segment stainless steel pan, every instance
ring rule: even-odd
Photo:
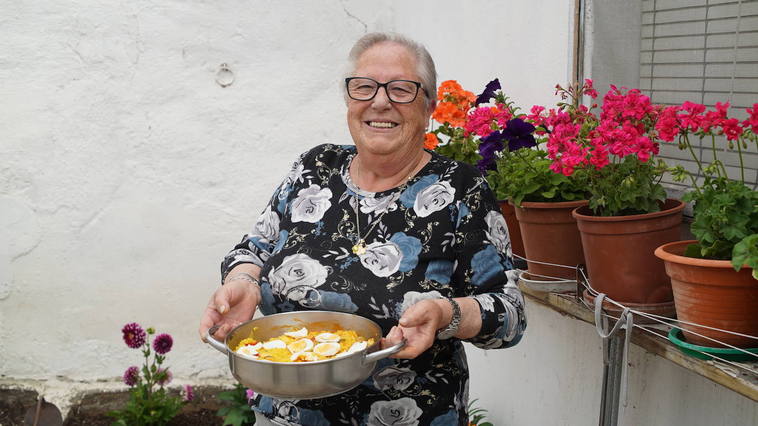
[[[241,384],[261,394],[284,399],[310,399],[327,397],[341,393],[353,388],[365,380],[372,372],[377,361],[400,351],[405,344],[404,342],[382,350],[380,344],[382,336],[381,328],[374,321],[353,314],[322,311],[299,311],[271,315],[247,321],[233,329],[226,337],[223,343],[212,337],[213,328],[206,336],[209,344],[228,356],[231,373]],[[360,335],[366,338],[373,338],[375,343],[364,350],[348,355],[328,360],[310,362],[286,363],[252,359],[236,354],[234,350],[241,340],[253,335],[256,340],[263,341],[280,335],[294,327],[306,326],[310,331],[315,330],[333,331],[334,324],[346,330],[354,330]]]

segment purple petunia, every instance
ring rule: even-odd
[[[479,153],[483,159],[477,162],[477,166],[482,174],[486,174],[486,170],[493,170],[495,166],[496,153],[502,151],[504,147],[503,141],[505,138],[500,130],[491,133],[487,136],[481,139],[479,147]]]
[[[508,140],[508,149],[512,152],[522,148],[530,148],[536,146],[536,142],[532,133],[534,132],[535,128],[532,124],[525,122],[519,118],[515,118],[508,121],[506,127],[502,132],[504,138]]]
[[[190,385],[184,385],[182,392],[182,396],[184,401],[187,402],[192,401],[194,398],[194,391],[192,386]]]
[[[122,329],[123,339],[127,346],[131,348],[138,348],[142,346],[145,342],[146,337],[146,333],[140,325],[136,323],[130,323],[125,325]]]
[[[173,338],[168,334],[165,333],[158,335],[155,339],[153,343],[153,347],[156,353],[163,355],[167,353],[171,350],[173,343]]]
[[[137,366],[131,366],[123,373],[123,380],[125,384],[131,387],[135,386],[138,381],[139,377],[139,370]]]
[[[475,102],[475,106],[479,106],[480,104],[489,102],[491,98],[495,97],[495,92],[501,89],[501,86],[497,78],[488,83],[485,88],[483,92],[478,96]]]

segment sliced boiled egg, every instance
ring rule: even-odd
[[[287,346],[284,341],[278,339],[263,343],[262,347],[265,349],[269,349],[286,348]]]
[[[312,352],[299,352],[301,353],[296,353],[291,356],[290,360],[294,362],[299,360],[302,361],[318,361],[319,359],[317,355]]]
[[[319,334],[315,336],[315,340],[322,343],[329,342],[337,342],[340,340],[340,336],[336,334],[327,332],[324,332]]]
[[[239,348],[236,352],[239,354],[256,359],[258,358],[258,353],[257,348],[254,348],[253,345],[247,345]]]
[[[346,351],[346,354],[349,354],[357,352],[364,350],[367,346],[367,342],[363,341],[364,342],[356,342],[352,344],[350,348]]]
[[[315,344],[311,340],[306,338],[307,339],[301,339],[294,342],[290,343],[287,347],[293,354],[311,350]]]
[[[341,347],[338,342],[326,342],[324,343],[320,343],[314,346],[313,351],[317,355],[326,357],[327,356],[332,356],[336,354],[340,351]]]
[[[307,328],[304,327],[300,329],[295,331],[285,332],[284,334],[287,336],[295,338],[302,338],[307,336],[308,332]]]

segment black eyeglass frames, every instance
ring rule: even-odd
[[[385,83],[380,83],[368,77],[350,77],[345,79],[345,82],[348,96],[352,99],[360,101],[367,101],[373,99],[376,95],[381,87],[384,87],[390,101],[399,104],[405,104],[413,102],[416,98],[420,88],[427,94],[426,89],[422,88],[420,82],[408,80],[392,80]]]

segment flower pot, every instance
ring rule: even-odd
[[[674,242],[662,245],[655,250],[655,255],[664,261],[666,271],[671,278],[672,285],[678,319],[706,326],[754,336],[758,336],[758,281],[751,276],[753,269],[745,266],[739,271],[734,270],[730,261],[693,258],[683,256],[686,246],[697,242],[693,240]],[[694,332],[737,347],[752,348],[758,347],[758,340],[739,336],[682,323],[681,325],[687,342],[697,345],[712,347],[724,347],[716,342],[690,333]]]
[[[662,207],[661,211],[644,214],[624,216],[593,216],[591,210],[586,206],[575,209],[572,214],[576,219],[581,236],[590,284],[597,291],[620,303],[626,302],[641,305],[649,304],[659,306],[667,302],[673,315],[674,309],[672,289],[662,261],[654,255],[654,250],[660,245],[680,239],[680,227],[684,202],[668,198]]]
[[[521,207],[515,207],[515,213],[520,229],[527,261],[529,273],[537,279],[541,280],[560,279],[576,279],[576,270],[568,268],[537,263],[542,262],[573,267],[585,263],[580,236],[572,211],[576,208],[588,204],[586,200],[563,202],[522,202]]]
[[[511,247],[513,254],[522,257],[526,257],[525,255],[521,232],[517,219],[516,219],[514,206],[510,205],[507,201],[500,201],[499,204],[503,215],[505,219],[508,230],[511,243]],[[518,259],[513,258],[514,264],[518,265]]]

